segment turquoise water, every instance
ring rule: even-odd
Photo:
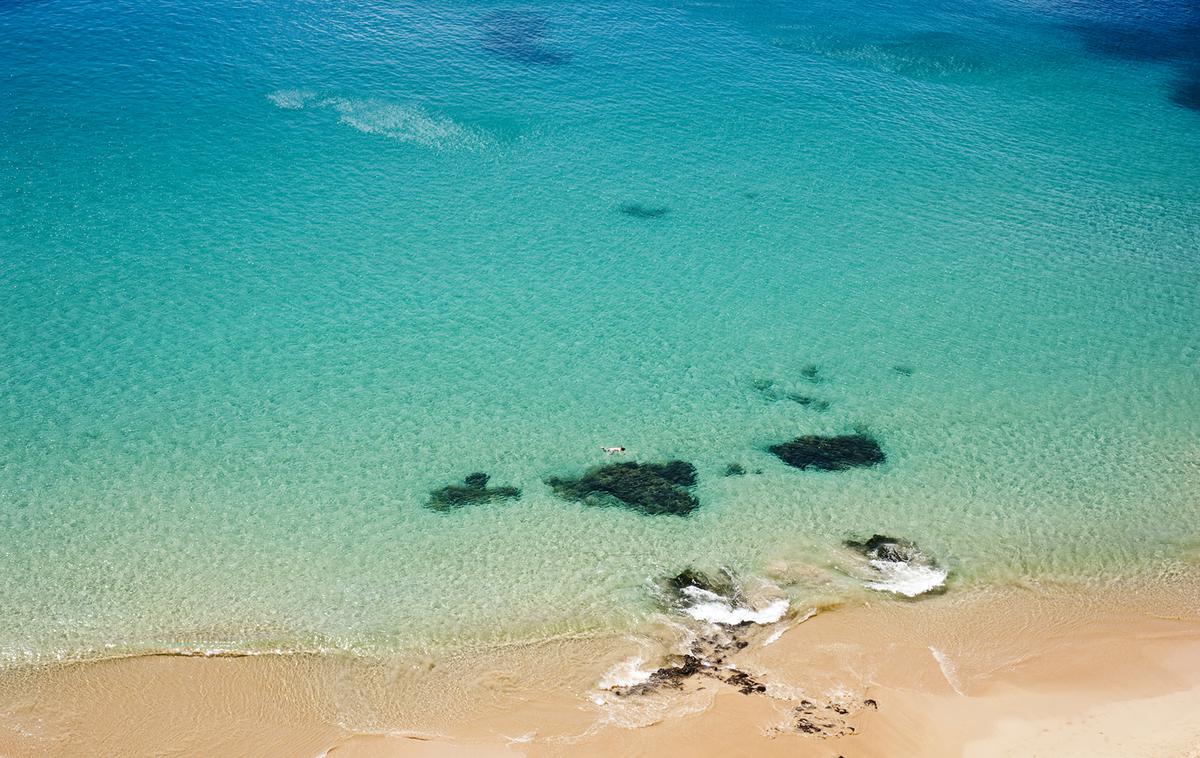
[[[968,2],[779,3],[393,4],[112,3],[53,0],[0,6],[0,609],[0,659],[171,647],[412,649],[628,627],[651,612],[645,581],[696,564],[761,574],[780,562],[811,567],[811,578],[787,587],[796,598],[854,592],[835,546],[849,535],[882,531],[912,538],[951,567],[951,591],[993,582],[1168,576],[1200,554],[1200,134],[1200,13],[1188,4]],[[656,517],[559,501],[541,481],[603,462],[600,445],[624,445],[633,460],[687,459],[698,466],[700,509],[687,518]],[[825,474],[785,468],[764,447],[800,435],[867,428],[889,455],[878,468]],[[423,507],[430,491],[479,469],[524,491],[522,499],[439,514]],[[764,381],[829,402],[825,412],[756,390]],[[627,204],[668,210],[650,219],[620,211]],[[752,473],[721,476],[735,460]]]

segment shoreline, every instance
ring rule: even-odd
[[[618,694],[597,687],[617,667],[639,658],[645,667],[659,665],[665,651],[652,638],[626,635],[516,645],[479,656],[382,660],[343,654],[150,654],[92,662],[14,667],[0,672],[0,753],[10,756],[109,754],[265,754],[306,756],[647,754],[664,751],[708,755],[739,753],[827,756],[1011,756],[1045,755],[1200,756],[1200,719],[1192,713],[1200,695],[1200,584],[1189,576],[1152,595],[1131,595],[1118,589],[1048,587],[953,593],[913,601],[885,600],[822,611],[808,618],[797,608],[779,625],[748,629],[745,648],[696,676],[645,692]],[[744,695],[730,669],[763,686]]]

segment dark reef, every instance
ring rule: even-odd
[[[677,460],[662,464],[623,462],[592,468],[577,479],[551,477],[545,481],[560,497],[599,506],[616,505],[626,507],[650,515],[670,515],[685,516],[700,506],[698,499],[686,489],[695,485],[697,480],[695,467],[688,462]]]
[[[742,464],[735,462],[727,465],[723,476],[729,477],[738,476],[742,476],[746,474],[746,470]]]
[[[569,56],[553,49],[545,44],[547,17],[543,14],[534,11],[520,10],[506,10],[493,13],[485,19],[482,27],[484,47],[497,54],[526,65],[547,66],[563,65],[569,61]]]
[[[770,446],[768,450],[788,465],[802,469],[813,468],[829,471],[838,471],[856,467],[870,467],[885,462],[886,456],[875,439],[865,434],[857,434],[831,436],[809,435],[798,437],[790,441]]]
[[[448,511],[469,505],[505,499],[515,499],[521,497],[521,492],[518,488],[507,486],[488,488],[489,475],[481,472],[475,472],[465,477],[463,484],[448,485],[432,492],[427,507],[440,511]]]

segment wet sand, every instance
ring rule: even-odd
[[[1115,586],[1102,591],[1050,586],[956,593],[910,602],[888,600],[826,610],[801,623],[805,609],[796,609],[784,634],[768,644],[771,629],[752,630],[747,647],[728,660],[767,689],[748,694],[714,676],[702,675],[644,694],[617,695],[595,687],[617,664],[635,655],[656,656],[645,642],[629,637],[565,639],[440,660],[379,661],[338,655],[280,655],[225,657],[162,655],[9,670],[0,675],[0,753],[7,756],[142,755],[414,756],[473,755],[774,755],[867,758],[874,756],[1154,756],[1200,756],[1200,584],[1176,579],[1150,595]]]

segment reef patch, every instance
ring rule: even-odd
[[[576,479],[552,477],[545,480],[559,497],[597,506],[616,506],[628,508],[649,515],[667,515],[686,516],[700,506],[700,501],[688,490],[697,483],[696,468],[690,463],[678,459],[664,463],[621,462],[592,468]]]
[[[768,450],[786,464],[801,469],[813,468],[828,471],[839,471],[851,468],[874,466],[886,462],[886,455],[876,440],[867,434],[856,434],[830,436],[812,435],[801,436],[790,441],[769,446]]]
[[[507,499],[518,499],[521,495],[520,489],[511,486],[487,487],[490,477],[486,473],[476,472],[465,477],[462,484],[451,484],[433,491],[427,506],[431,509],[444,512],[470,505]]]

